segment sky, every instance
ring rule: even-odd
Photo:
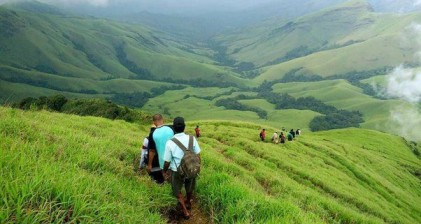
[[[0,4],[7,2],[28,1],[39,1],[41,2],[70,7],[78,7],[78,9],[90,9],[108,12],[119,12],[128,13],[145,11],[169,14],[195,13],[212,12],[218,11],[221,12],[241,11],[260,6],[266,5],[270,3],[281,4],[291,4],[291,2],[306,2],[313,5],[318,3],[321,0],[0,0]],[[403,12],[410,11],[414,8],[421,9],[421,0],[366,0],[371,3],[376,10],[385,11]],[[335,4],[342,1],[348,1],[346,0],[323,0],[324,4]]]
[[[119,9],[128,9],[140,11],[169,11],[174,10],[175,12],[188,11],[198,11],[196,10],[204,11],[216,9],[229,11],[232,10],[243,10],[252,7],[265,4],[276,1],[276,0],[201,0],[39,0],[37,1],[53,4],[58,4],[66,6],[87,5],[102,8],[107,8],[107,7]],[[36,1],[34,0],[0,0],[0,4],[7,2],[28,1]]]

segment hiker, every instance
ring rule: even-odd
[[[288,141],[292,141],[293,140],[293,136],[291,132],[289,132],[288,131],[287,136]]]
[[[169,127],[164,125],[164,119],[161,114],[156,114],[152,116],[153,122],[156,127],[149,135],[149,157],[147,170],[153,180],[159,184],[163,184],[165,180],[162,171],[164,164],[164,158],[165,146],[166,142],[174,136],[173,130]]]
[[[261,131],[259,136],[260,136],[261,141],[264,141],[265,139],[265,129],[261,129],[263,130]]]
[[[295,138],[295,132],[292,128],[290,131],[291,135],[292,133],[293,138]]]
[[[196,138],[199,138],[201,136],[199,126],[197,125],[195,129]]]
[[[279,137],[280,141],[280,143],[284,144],[285,142],[285,136],[283,132],[281,132]]]
[[[167,180],[169,178],[166,171],[169,169],[171,170],[171,178],[172,194],[176,197],[181,208],[185,219],[189,219],[193,193],[196,185],[196,176],[200,169],[200,148],[195,137],[184,133],[185,127],[184,118],[178,117],[173,120],[173,126],[175,133],[174,137],[168,141],[165,147],[165,154],[164,158],[165,162],[164,169],[164,174]],[[186,201],[184,198],[182,191],[183,184],[186,191]],[[190,152],[186,151],[190,149]],[[196,172],[189,172],[194,171]]]
[[[271,139],[273,143],[277,144],[278,142],[278,136],[277,132],[273,132],[275,133],[273,134]]]
[[[148,137],[150,136],[146,136],[143,141],[143,144],[141,148],[141,155],[140,160],[139,169],[143,169],[146,166],[148,153],[148,144],[149,140]]]

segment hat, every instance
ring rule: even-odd
[[[184,118],[182,117],[176,117],[173,121],[173,126],[176,127],[185,127],[185,125]]]

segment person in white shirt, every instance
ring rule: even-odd
[[[143,144],[141,148],[141,154],[139,168],[142,169],[146,166],[145,159],[146,157],[147,159],[148,153],[148,145],[149,139],[148,141],[148,137],[147,135],[144,139]]]
[[[183,151],[173,140],[169,140],[166,144],[164,158],[165,163],[164,166],[164,175],[166,175],[166,179],[168,179],[167,170],[170,169],[171,171],[171,177],[172,193],[177,199],[180,205],[185,219],[190,219],[190,214],[188,210],[191,209],[191,205],[193,193],[195,189],[196,182],[196,178],[192,178],[190,179],[182,177],[177,171],[177,169],[184,155]],[[185,127],[184,118],[180,117],[176,117],[173,122],[173,128],[175,133],[174,137],[184,146],[188,148],[190,141],[193,141],[191,151],[199,156],[199,163],[200,161],[200,148],[198,142],[194,136],[187,135],[184,133]],[[186,200],[184,200],[184,197],[181,191],[184,184],[186,192]]]
[[[271,139],[273,143],[277,144],[278,142],[278,136],[277,132],[274,132],[274,133]]]

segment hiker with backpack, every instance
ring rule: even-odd
[[[290,131],[289,133],[288,131],[287,136],[288,141],[292,141],[294,137],[293,136],[293,135]]]
[[[290,132],[293,137],[294,139],[295,137],[295,131],[292,129],[291,128]]]
[[[279,137],[280,141],[280,143],[284,144],[285,142],[286,137],[285,136],[283,132],[281,132]]]
[[[156,114],[152,116],[153,122],[156,127],[153,131],[152,129],[149,136],[149,156],[147,170],[152,179],[159,184],[163,184],[165,180],[162,172],[164,165],[164,158],[165,146],[166,142],[174,136],[174,133],[172,129],[164,124],[164,117],[160,114]]]
[[[190,212],[193,194],[196,184],[196,178],[200,171],[200,165],[201,161],[200,156],[200,148],[195,137],[184,133],[185,127],[184,117],[176,117],[173,122],[173,127],[175,134],[173,138],[168,141],[165,147],[165,153],[164,158],[165,162],[164,169],[164,175],[169,178],[166,171],[169,169],[171,170],[171,179],[172,193],[177,199],[185,219],[190,219]],[[182,186],[184,185],[186,192],[186,201],[182,193]]]

